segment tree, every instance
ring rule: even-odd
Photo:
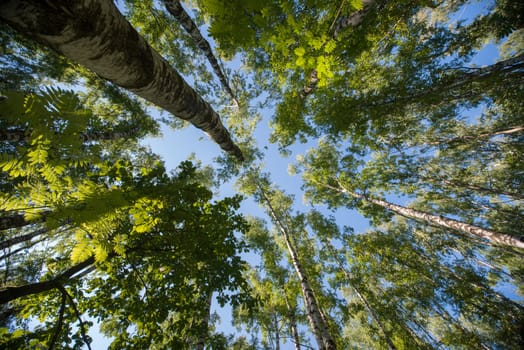
[[[226,78],[217,58],[215,56],[208,41],[201,34],[197,26],[184,9],[179,0],[166,0],[164,3],[168,11],[180,24],[191,37],[197,45],[205,54],[215,73],[219,79],[223,87],[238,107],[238,102]]]
[[[178,172],[168,175],[161,162],[139,148],[131,152],[135,158],[131,161],[124,152],[112,157],[112,150],[103,143],[86,142],[77,136],[89,128],[94,134],[104,126],[80,101],[74,93],[57,89],[50,89],[39,94],[9,93],[2,110],[3,122],[6,126],[22,125],[28,128],[23,141],[10,139],[3,142],[11,147],[1,162],[3,181],[14,184],[2,193],[3,235],[2,247],[10,250],[0,258],[4,274],[0,296],[1,302],[16,311],[10,314],[10,321],[22,323],[30,316],[39,317],[43,322],[32,332],[11,332],[5,339],[6,346],[31,347],[42,345],[69,344],[76,335],[78,342],[90,343],[85,334],[90,323],[82,321],[83,314],[99,315],[108,334],[119,330],[113,344],[170,344],[177,347],[210,342],[207,323],[201,320],[209,318],[210,298],[215,293],[219,303],[249,303],[245,281],[242,276],[243,262],[237,254],[245,248],[234,235],[246,229],[244,219],[234,212],[239,208],[241,197],[227,198],[211,203],[212,193],[198,181],[205,177],[189,162],[182,163]],[[124,322],[149,336],[141,340],[115,326],[114,322]],[[139,317],[148,307],[156,318],[143,326]],[[164,337],[156,325],[161,323],[167,329],[177,329],[175,337]],[[115,290],[124,298],[116,310],[109,306],[116,305]],[[81,325],[76,332],[69,330],[77,319]],[[246,290],[236,295],[237,287]],[[126,301],[125,294],[133,296]],[[164,318],[169,310],[169,319]]]
[[[317,345],[320,349],[336,349],[336,343],[335,338],[331,333],[329,322],[324,312],[321,310],[316,293],[312,286],[310,277],[304,267],[298,254],[296,243],[297,238],[292,238],[294,231],[292,226],[287,225],[293,221],[289,216],[289,207],[290,199],[285,196],[282,192],[269,188],[269,179],[265,176],[258,175],[255,171],[246,176],[245,183],[242,184],[245,190],[253,193],[257,196],[259,201],[266,209],[272,220],[284,239],[285,245],[289,255],[289,259],[299,279],[306,310],[306,314],[310,325],[310,328],[316,339]],[[278,207],[274,207],[273,200],[277,202]]]
[[[120,13],[112,2],[106,1],[78,3],[73,6],[69,4],[43,4],[39,2],[26,1],[22,3],[12,2],[3,5],[0,14],[3,21],[22,33],[50,47],[72,60],[86,67],[105,79],[134,93],[159,106],[180,118],[187,120],[205,132],[226,151],[241,160],[242,154],[239,148],[234,144],[219,118],[208,103],[203,100],[188,86],[180,75],[167,64],[131,26]],[[26,13],[38,14],[29,19]],[[104,40],[93,40],[97,38]]]
[[[347,170],[343,171],[344,161],[341,165],[342,169],[338,168],[337,160],[332,157],[338,157],[337,152],[331,145],[324,143],[317,150],[310,152],[309,157],[305,159],[305,172],[304,176],[307,181],[313,196],[317,196],[329,202],[332,195],[320,192],[315,192],[315,188],[322,188],[368,202],[400,215],[410,218],[423,221],[429,224],[452,229],[461,232],[474,235],[501,245],[505,245],[513,247],[524,248],[524,242],[514,236],[487,229],[456,220],[409,208],[378,199],[367,193],[368,189],[365,182],[359,179],[357,174]],[[358,193],[357,190],[362,185],[364,193]],[[366,174],[362,170],[360,174]]]

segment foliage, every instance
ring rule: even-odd
[[[522,249],[475,237],[459,227],[438,226],[437,219],[452,218],[457,223],[522,240],[524,214],[523,103],[524,35],[522,2],[499,0],[300,1],[192,0],[182,4],[201,31],[188,36],[160,2],[128,0],[117,4],[134,29],[220,112],[245,155],[243,164],[223,155],[201,168],[198,158],[185,161],[169,173],[158,156],[139,144],[146,135],[157,135],[162,121],[177,127],[185,125],[152,111],[152,106],[1,24],[0,137],[0,267],[1,271],[0,348],[81,348],[90,341],[86,332],[95,325],[111,340],[111,349],[223,349],[334,348],[413,349],[516,349],[522,347],[524,275]],[[290,170],[301,177],[304,203],[299,204],[300,193],[291,194],[264,163],[274,164],[265,141],[275,143],[283,155],[301,150]],[[216,61],[228,61],[224,74],[239,101],[234,107],[210,68],[194,37],[204,37],[215,44]],[[215,303],[231,307],[238,334],[225,334],[216,327]],[[238,195],[216,199],[209,186],[220,192],[236,180]],[[496,49],[499,56],[490,62],[480,61],[486,51]],[[359,215],[369,220],[369,228],[357,230]],[[269,140],[261,140],[263,122],[270,125]],[[407,211],[431,215],[435,220],[409,216]],[[258,218],[251,202],[259,204],[264,213]]]

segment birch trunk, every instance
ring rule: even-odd
[[[389,210],[397,214],[404,216],[408,218],[420,220],[439,227],[443,227],[474,235],[497,244],[520,248],[524,248],[524,242],[511,235],[501,233],[486,229],[459,221],[441,216],[434,215],[424,212],[394,204],[350,191],[341,186],[339,190],[340,191],[358,199],[364,200]]]
[[[178,22],[191,37],[201,51],[205,54],[207,59],[224,88],[238,107],[238,102],[224,74],[216,57],[213,52],[209,43],[202,35],[194,22],[184,9],[179,0],[164,0],[164,3],[168,11]]]
[[[104,79],[132,92],[178,117],[187,121],[206,132],[223,150],[243,161],[242,151],[233,142],[229,133],[223,125],[218,115],[184,80],[136,31],[122,15],[111,0],[82,0],[74,1],[58,0],[50,1],[28,0],[5,0],[0,8],[0,19],[21,33],[55,50],[66,57],[88,68]]]
[[[203,327],[202,326],[202,331],[197,340],[196,349],[199,350],[204,350],[205,348],[206,340],[208,339],[209,325],[211,308],[212,298],[213,293],[209,292],[204,292],[202,298],[205,302],[205,308],[204,308],[201,322]]]
[[[441,140],[428,142],[429,145],[433,145],[450,144],[461,142],[478,140],[482,139],[489,138],[501,135],[508,135],[520,132],[524,130],[524,126],[518,126],[508,129],[500,130],[489,133],[483,133],[476,135],[467,135],[455,137],[447,140]]]
[[[269,210],[270,214],[278,228],[281,232],[283,236],[289,253],[291,257],[291,261],[300,282],[306,308],[307,317],[312,331],[315,337],[318,346],[320,350],[336,350],[336,344],[329,331],[328,326],[323,317],[317,302],[314,291],[309,283],[307,275],[301,263],[295,248],[291,242],[291,238],[286,228],[279,218],[264,190],[259,186],[260,193],[264,199]]]

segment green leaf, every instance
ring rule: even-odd
[[[302,47],[298,47],[294,49],[294,52],[296,56],[300,57],[304,56],[305,52],[306,52],[304,48]]]

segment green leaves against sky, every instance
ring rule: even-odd
[[[0,153],[0,347],[16,349],[76,349],[93,347],[91,337],[107,336],[110,349],[517,349],[524,344],[523,268],[524,128],[524,7],[517,1],[429,1],[206,0],[176,1],[108,1],[66,3],[23,0],[24,6],[0,5]],[[97,31],[111,32],[108,23],[120,23],[131,39],[140,36],[155,52],[152,62],[167,61],[165,75],[135,63],[124,39],[117,46],[130,61],[118,63],[138,77],[157,77],[142,87],[117,86],[102,78],[107,66],[97,66],[97,57],[68,52],[63,35],[92,24],[92,44],[107,42]],[[158,136],[161,124],[168,124],[176,135],[187,123],[162,109],[191,114],[193,124],[213,129],[215,142],[242,151],[243,163],[226,153],[205,164],[198,141],[178,146],[195,152],[193,157],[168,170],[160,156],[141,143],[146,136]],[[59,19],[49,16],[54,26],[31,33],[23,29],[30,17],[23,10],[75,12],[84,7],[96,12],[92,17]],[[173,103],[162,108],[136,96],[157,83]],[[235,329],[218,321],[230,312]],[[283,180],[274,164],[295,175]],[[179,87],[178,72],[195,91]],[[224,127],[206,118],[219,114]],[[211,105],[193,103],[195,95]]]

